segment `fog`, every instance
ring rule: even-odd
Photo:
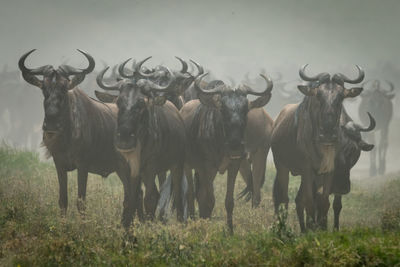
[[[323,1],[319,0],[265,1],[215,1],[89,0],[56,1],[52,0],[2,0],[0,4],[0,32],[1,36],[0,67],[7,66],[8,71],[17,70],[17,61],[22,54],[33,48],[39,49],[27,60],[27,66],[52,65],[57,66],[67,60],[70,65],[83,68],[87,63],[75,49],[80,48],[90,53],[97,61],[97,69],[102,69],[105,61],[108,65],[114,65],[130,57],[138,59],[153,56],[148,65],[165,64],[172,68],[180,68],[179,62],[173,56],[195,60],[211,71],[215,77],[223,80],[232,77],[238,83],[243,80],[246,73],[252,78],[256,78],[262,68],[272,76],[280,72],[286,81],[297,79],[299,66],[310,63],[309,73],[330,72],[341,72],[353,78],[356,74],[355,63],[366,69],[366,79],[390,80],[398,87],[400,83],[399,73],[400,53],[400,2],[396,0],[351,0]],[[35,92],[29,107],[32,113],[20,115],[27,119],[34,114],[42,114],[41,95],[40,90],[31,88]],[[357,120],[357,101],[348,105],[351,115]],[[83,88],[89,92],[98,88]],[[398,121],[399,110],[396,106],[395,110]]]
[[[397,0],[387,1],[366,0],[338,1],[301,0],[291,1],[147,1],[75,0],[65,1],[35,0],[27,1],[18,0],[14,1],[2,1],[0,15],[0,31],[2,36],[0,62],[14,67],[20,55],[30,49],[37,48],[38,52],[29,60],[33,64],[60,64],[63,58],[70,58],[69,63],[81,64],[82,59],[73,49],[80,48],[86,50],[99,60],[104,60],[110,64],[118,63],[129,57],[142,58],[152,54],[154,63],[176,64],[173,56],[178,55],[184,58],[194,58],[218,75],[228,74],[239,78],[247,72],[255,75],[262,67],[269,71],[276,70],[297,69],[301,64],[309,63],[314,70],[340,71],[355,64],[363,66],[367,71],[381,64],[392,64],[397,66],[400,59],[400,32],[399,21],[400,4]],[[298,72],[289,74],[296,77]]]

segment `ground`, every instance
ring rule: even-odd
[[[95,175],[89,175],[86,213],[83,217],[77,212],[76,203],[77,189],[75,172],[69,175],[69,209],[66,217],[61,217],[58,205],[58,186],[55,169],[52,162],[40,162],[38,154],[2,146],[0,150],[0,266],[52,266],[56,265],[109,266],[155,266],[186,266],[267,265],[278,266],[312,265],[323,266],[362,265],[385,266],[400,265],[400,172],[373,178],[358,176],[352,178],[352,191],[344,197],[340,232],[332,231],[332,209],[329,215],[329,230],[325,232],[319,231],[300,234],[294,208],[294,199],[299,183],[299,177],[292,177],[290,185],[290,205],[287,217],[276,218],[273,213],[271,190],[275,170],[272,163],[268,163],[266,182],[262,191],[261,208],[252,209],[251,204],[239,199],[235,201],[234,218],[235,232],[231,236],[225,224],[225,212],[224,203],[226,184],[226,176],[218,176],[215,181],[216,204],[211,220],[196,220],[181,224],[172,216],[166,224],[155,222],[141,224],[136,221],[129,235],[120,227],[123,193],[121,182],[115,174],[105,179]],[[245,186],[239,176],[235,190],[237,195]]]

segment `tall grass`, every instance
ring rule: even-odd
[[[126,233],[120,226],[123,195],[123,189],[118,177],[114,174],[105,179],[95,175],[89,175],[86,215],[82,216],[77,212],[76,203],[77,189],[75,172],[70,173],[68,188],[69,204],[67,216],[62,218],[58,206],[58,184],[53,163],[41,162],[37,154],[3,146],[0,150],[0,266],[41,266],[70,265],[93,266],[159,265],[178,266],[275,265],[285,266],[304,265],[391,265],[400,264],[400,242],[399,211],[400,173],[378,178],[380,182],[357,179],[352,185],[352,192],[343,198],[341,232],[316,232],[304,234],[299,233],[293,202],[300,181],[298,177],[291,178],[289,212],[283,217],[275,219],[271,197],[272,183],[275,172],[272,164],[268,164],[266,183],[263,188],[261,208],[251,209],[251,204],[235,200],[234,218],[235,234],[231,236],[225,225],[225,211],[224,204],[226,181],[225,176],[218,176],[215,181],[216,205],[211,220],[197,220],[179,224],[172,215],[166,224],[155,222],[140,223],[136,220],[130,234]],[[240,192],[245,186],[238,176],[235,192]]]

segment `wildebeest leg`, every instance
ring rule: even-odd
[[[306,225],[307,229],[315,230],[315,220],[316,219],[315,212],[316,211],[314,198],[315,196],[313,190],[313,185],[310,178],[310,180],[305,181],[303,189],[304,201],[307,218],[306,216]],[[302,179],[303,181],[303,176]]]
[[[382,128],[381,133],[379,147],[378,155],[379,163],[379,167],[378,171],[380,175],[383,175],[385,173],[386,167],[386,154],[388,146],[388,127],[387,127],[383,129]]]
[[[240,165],[240,161],[236,160],[229,164],[228,169],[227,189],[225,201],[225,206],[227,214],[227,223],[231,233],[233,233],[233,218],[234,198],[234,191],[235,183],[237,175]]]
[[[183,205],[183,192],[182,188],[183,170],[183,164],[178,164],[178,165],[172,168],[171,171],[172,183],[174,199],[174,203],[177,211],[177,217],[178,221],[183,222],[184,218],[183,219],[184,214]]]
[[[296,197],[296,209],[300,225],[301,231],[305,233],[304,218],[304,210],[306,210],[307,217],[306,218],[306,225],[307,229],[314,229],[315,223],[315,213],[313,188],[310,176],[301,176],[301,182],[300,187],[298,193]]]
[[[332,174],[324,174],[317,177],[320,181],[316,189],[315,204],[317,212],[317,221],[318,225],[321,229],[326,230],[327,228],[327,216],[329,209],[330,205],[329,198],[329,194],[331,189],[331,185],[332,179],[333,178]]]
[[[296,205],[296,210],[299,222],[301,232],[304,233],[306,229],[305,227],[304,218],[304,202],[303,197],[304,199],[303,187],[303,183],[301,183],[295,199]],[[279,209],[274,212],[278,213]],[[279,204],[277,208],[276,206],[275,209],[279,208]],[[275,186],[274,187],[275,189]]]
[[[258,207],[261,201],[261,189],[265,181],[266,161],[269,149],[270,148],[266,149],[259,149],[256,153],[253,159],[253,190],[252,206],[253,208]]]
[[[194,198],[194,183],[192,171],[193,170],[186,166],[185,167],[185,174],[188,184],[187,200],[188,204],[188,212],[189,218],[193,219],[191,220],[195,219],[195,215]]]
[[[144,213],[143,204],[144,206],[143,199],[143,191],[140,185],[139,192],[138,203],[137,207],[136,211],[137,210],[138,217],[141,222],[144,222],[145,218],[144,217]]]
[[[144,205],[147,219],[153,220],[155,215],[155,213],[157,206],[158,201],[160,196],[155,183],[155,174],[151,174],[147,172],[143,177],[143,179],[145,186],[146,190],[144,200]]]
[[[59,206],[61,210],[61,214],[64,215],[66,215],[68,203],[68,197],[67,186],[68,178],[67,171],[66,171],[61,167],[57,165],[56,161],[54,161],[56,166],[57,171],[57,175],[59,183]]]
[[[342,197],[341,195],[337,195],[335,194],[333,203],[334,217],[334,228],[335,230],[339,230],[339,218],[342,207],[342,203],[341,201]]]
[[[373,148],[370,152],[370,176],[374,176],[377,174],[376,161],[376,148]],[[375,144],[375,134],[373,131],[372,133],[368,133],[366,134],[366,138],[367,142],[371,144]]]
[[[86,190],[87,186],[88,172],[86,169],[82,168],[78,168],[77,173],[78,171],[78,192],[77,207],[79,212],[82,213],[85,211],[85,204]]]
[[[198,180],[197,198],[199,207],[199,212],[200,218],[210,218],[213,209],[215,204],[215,199],[214,192],[213,181],[217,173],[217,169],[211,167],[206,165],[205,168],[199,169],[197,170],[199,175]]]
[[[121,181],[123,182],[124,193],[123,210],[121,222],[124,227],[124,228],[128,229],[133,219],[134,212],[133,201],[133,197],[134,192],[132,190],[131,182],[128,177],[127,179],[126,176],[123,180],[121,177]]]
[[[133,219],[134,213],[140,202],[138,198],[140,194],[140,177],[130,177],[130,171],[129,167],[125,162],[121,162],[118,167],[117,173],[120,179],[123,184],[124,191],[123,212],[121,222],[125,229],[128,229]]]
[[[251,164],[250,160],[245,159],[243,160],[242,161],[240,167],[240,172],[243,179],[246,184],[246,186],[244,190],[239,194],[239,198],[245,197],[245,200],[248,201],[253,198],[253,176],[251,168]]]
[[[281,164],[276,160],[275,159],[276,172],[276,176],[274,181],[273,190],[273,197],[275,212],[275,214],[278,214],[280,204],[284,203],[285,205],[286,209],[288,209],[288,204],[289,200],[288,195],[289,171],[289,169],[288,169]],[[296,198],[296,202],[297,204],[297,199],[299,196],[299,192]],[[300,187],[299,191],[300,193],[301,185]],[[303,209],[302,212],[303,214]]]

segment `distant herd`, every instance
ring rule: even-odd
[[[171,197],[179,221],[184,222],[188,217],[195,219],[195,200],[201,218],[211,218],[215,202],[213,182],[217,174],[227,173],[227,188],[225,200],[228,228],[233,232],[234,189],[237,175],[240,171],[247,187],[238,195],[251,201],[254,208],[261,203],[261,189],[264,184],[268,151],[272,150],[276,171],[272,194],[276,213],[280,212],[280,205],[288,207],[289,173],[301,176],[301,184],[296,197],[296,209],[301,231],[317,229],[327,229],[327,215],[330,207],[329,196],[333,193],[334,228],[339,230],[339,218],[342,205],[341,196],[350,192],[350,170],[357,162],[362,151],[371,151],[370,175],[384,174],[386,152],[388,145],[388,128],[393,112],[391,100],[394,96],[394,85],[388,82],[389,90],[382,89],[380,81],[373,81],[372,90],[365,90],[359,85],[364,79],[366,73],[357,65],[358,75],[353,79],[341,73],[331,74],[324,72],[314,75],[306,74],[307,64],[300,68],[299,74],[302,81],[297,88],[304,98],[298,103],[286,104],[274,121],[264,108],[272,98],[273,81],[263,73],[264,88],[256,88],[248,83],[236,87],[228,85],[221,80],[205,81],[207,74],[201,65],[191,60],[197,71],[189,71],[189,63],[177,57],[182,66],[180,70],[171,70],[162,64],[150,69],[143,65],[150,57],[127,66],[130,58],[114,69],[112,78],[104,78],[109,66],[97,75],[97,85],[105,91],[95,91],[96,99],[90,97],[77,87],[95,67],[95,60],[86,52],[78,50],[88,61],[88,68],[80,69],[64,64],[56,68],[48,64],[37,68],[28,68],[24,61],[36,50],[32,50],[21,56],[18,64],[24,80],[41,89],[44,99],[43,144],[54,161],[59,183],[59,205],[62,213],[66,214],[68,204],[67,185],[68,172],[77,169],[78,183],[77,209],[84,213],[88,172],[106,177],[116,171],[124,187],[122,223],[125,228],[129,228],[134,217],[138,216],[140,220],[155,219],[157,206],[163,205],[159,212],[162,219]],[[361,95],[360,116],[366,127],[355,123],[345,110],[342,102],[347,98],[354,98]],[[378,146],[377,165],[373,134],[373,129],[381,131],[381,140]],[[363,141],[361,132],[370,132]],[[142,184],[146,190],[143,195]]]

